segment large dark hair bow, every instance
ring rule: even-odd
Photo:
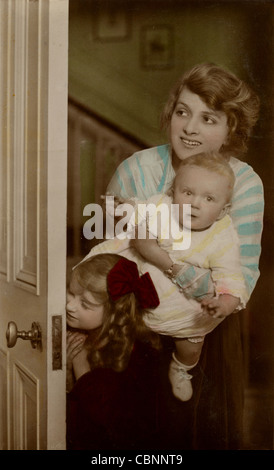
[[[148,272],[141,276],[140,277],[136,263],[125,258],[121,258],[110,271],[107,278],[108,288],[109,295],[114,302],[121,297],[129,293],[134,293],[139,303],[140,307],[144,309],[149,308],[156,308],[160,302],[155,288],[151,278]]]

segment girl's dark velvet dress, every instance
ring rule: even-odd
[[[160,387],[158,370],[159,364],[159,355],[146,344],[136,343],[127,369],[122,372],[116,372],[110,369],[99,368],[85,374],[77,382],[68,396],[67,449],[76,450],[104,449],[111,450],[156,449],[159,444],[159,426],[158,419]]]
[[[168,379],[168,368],[174,343],[167,337],[163,337],[163,348],[161,352],[157,352],[144,343],[136,343],[127,369],[121,373],[108,369],[96,369],[82,376],[68,395],[67,449],[78,450],[171,450],[221,450],[240,449],[242,440],[243,390],[243,376],[242,351],[240,329],[240,313],[231,315],[206,337],[200,362],[192,371],[193,396],[190,401],[184,403],[174,398]],[[234,376],[233,384],[226,379]]]

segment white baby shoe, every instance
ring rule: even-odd
[[[193,391],[191,382],[192,376],[187,371],[193,368],[197,364],[189,366],[182,364],[175,356],[173,351],[172,358],[169,368],[169,372],[168,374],[174,396],[182,401],[188,401],[192,397]]]

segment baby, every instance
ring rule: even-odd
[[[148,229],[146,239],[136,238],[133,243],[136,250],[148,261],[157,267],[179,286],[180,290],[185,296],[195,298],[200,301],[204,314],[216,318],[223,319],[237,309],[243,308],[247,295],[245,291],[245,285],[240,266],[237,234],[228,215],[235,177],[230,165],[223,157],[216,153],[200,154],[188,158],[182,161],[175,177],[172,189],[169,195],[155,195],[146,202],[154,203],[155,209],[154,213],[150,212],[148,217],[143,217],[143,221]],[[176,348],[169,370],[169,376],[173,389],[174,394],[183,401],[188,399],[192,396],[191,377],[187,371],[196,365],[200,356],[204,339],[204,333],[197,336],[190,335],[188,338],[174,337]],[[179,211],[179,225],[191,230],[191,240],[190,247],[184,250],[174,249],[175,244],[174,235],[171,231],[174,226],[172,205],[177,204]],[[204,282],[197,289],[195,285],[196,279],[192,279],[192,266],[198,266],[211,269],[205,272]],[[161,218],[161,224],[156,223],[158,210],[165,203],[169,208],[170,218]],[[208,292],[208,282],[210,273],[214,282],[215,292]],[[191,214],[186,216],[184,210],[184,204],[191,204]],[[139,220],[143,216],[139,214]]]
[[[85,259],[98,253],[118,253],[137,263],[140,273],[149,272],[158,293],[160,304],[156,309],[147,309],[144,321],[150,329],[160,334],[173,337],[176,347],[169,369],[169,377],[174,395],[182,401],[190,400],[192,394],[191,375],[188,373],[199,361],[205,335],[209,333],[232,312],[244,308],[248,298],[240,263],[238,236],[228,215],[235,177],[231,167],[225,159],[217,153],[211,152],[189,157],[181,162],[169,194],[158,194],[145,201],[139,201],[135,208],[134,217],[130,220],[139,221],[139,225],[134,228],[134,236],[121,239],[117,237],[107,240],[93,248]],[[179,249],[178,237],[188,237],[192,235],[187,248]],[[184,205],[191,204],[191,214],[185,217]],[[167,217],[162,217],[161,208],[165,204]],[[199,267],[199,283],[193,267]],[[176,204],[178,208],[178,221],[174,216]],[[211,277],[213,281],[214,291],[209,289]],[[146,236],[138,239],[139,231]],[[148,205],[155,209],[147,211]],[[177,226],[179,233],[172,229]],[[158,216],[161,212],[161,223]]]

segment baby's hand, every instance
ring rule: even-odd
[[[228,316],[235,311],[238,306],[240,302],[240,299],[228,294],[224,294],[217,297],[219,298],[204,299],[201,303],[204,312],[216,318],[224,318]]]
[[[179,264],[181,265],[177,264],[174,264],[172,268],[172,272],[173,276],[176,276],[182,269],[183,265]]]
[[[115,216],[115,212],[118,206],[121,206],[125,204],[129,204],[134,207],[136,203],[134,199],[127,199],[116,196],[114,196],[108,193],[105,194],[107,195],[101,195],[100,198],[101,198],[103,202],[103,206],[104,210],[108,215]],[[108,199],[106,198],[111,198],[110,197],[114,199]]]
[[[103,202],[103,206],[105,213],[114,217],[115,213],[115,210],[119,204],[122,204],[126,201],[123,199],[112,195],[107,193],[106,195],[101,195],[100,197]],[[114,198],[108,200],[109,197]],[[111,200],[111,204],[110,202]]]

